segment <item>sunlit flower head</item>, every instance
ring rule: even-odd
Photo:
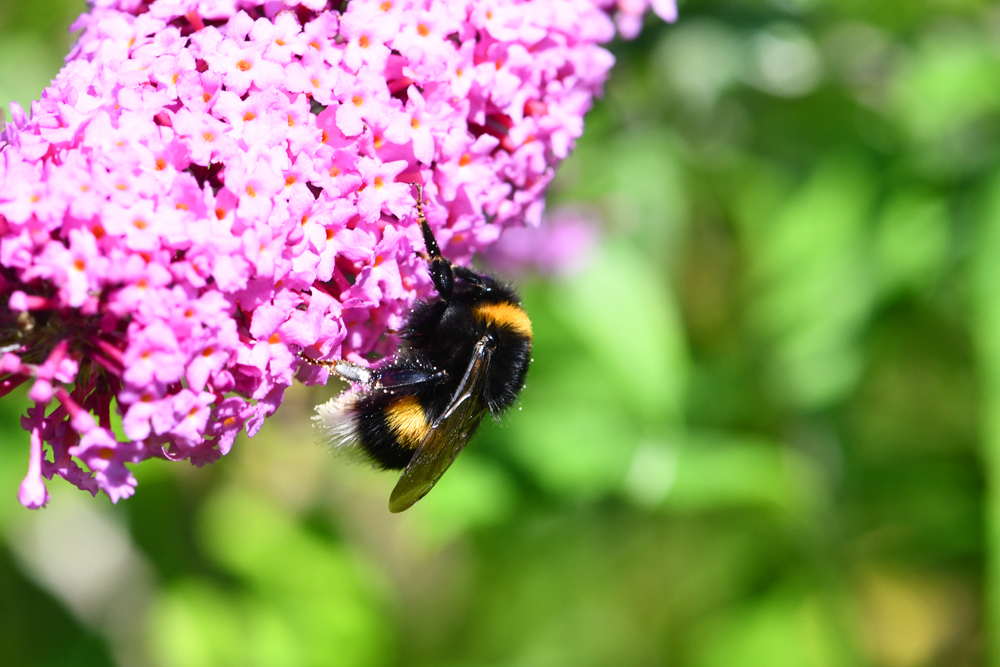
[[[300,357],[361,359],[371,351],[386,352],[385,331],[398,327],[414,299],[427,293],[431,284],[415,252],[423,247],[414,212],[414,183],[422,184],[430,222],[449,258],[462,263],[497,239],[502,228],[539,223],[544,189],[582,131],[582,117],[604,82],[614,58],[598,45],[614,37],[612,13],[638,20],[647,4],[580,0],[426,0],[351,0],[342,14],[321,3],[157,1],[101,2],[73,26],[83,31],[64,68],[27,114],[14,104],[0,147],[0,395],[29,380],[32,406],[22,421],[31,441],[29,472],[19,491],[22,504],[40,508],[49,498],[43,480],[57,475],[92,493],[103,490],[115,501],[133,494],[136,481],[127,466],[154,457],[205,464],[228,452],[241,428],[254,436],[295,378],[309,384],[326,382],[327,369],[305,364]],[[672,4],[656,4],[661,16],[672,16]]]

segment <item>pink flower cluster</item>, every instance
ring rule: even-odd
[[[31,440],[29,471],[20,488],[20,502],[35,509],[49,500],[44,480],[57,475],[94,494],[103,489],[114,501],[132,495],[136,482],[128,466],[154,456],[204,465],[227,453],[241,428],[254,435],[294,380],[322,384],[328,371],[302,362],[299,355],[327,359],[384,351],[383,335],[431,285],[415,253],[423,247],[414,212],[414,182],[423,184],[430,222],[446,255],[461,262],[493,242],[506,225],[537,224],[554,167],[571,151],[594,96],[599,93],[614,58],[598,45],[614,37],[610,12],[634,28],[648,1],[542,0],[351,0],[341,14],[321,0],[294,2],[243,0],[99,0],[74,26],[84,30],[65,66],[27,115],[14,104],[0,148],[0,396],[29,380],[32,406],[22,420]],[[112,412],[121,416],[122,441],[112,431]]]

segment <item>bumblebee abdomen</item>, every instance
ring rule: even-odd
[[[404,469],[431,427],[418,397],[410,394],[388,394],[384,392],[377,392],[363,396],[359,402],[356,418],[357,429],[356,434],[358,444],[368,457],[381,467],[388,469]]]
[[[368,393],[349,390],[325,404],[317,408],[317,420],[324,431],[327,439],[334,448],[347,454],[359,457],[385,469],[404,469],[430,429],[430,423],[419,399],[411,394],[380,391]]]
[[[410,395],[401,397],[385,407],[385,418],[388,427],[397,441],[403,448],[412,450],[416,449],[425,438],[431,427],[424,408],[416,396]]]

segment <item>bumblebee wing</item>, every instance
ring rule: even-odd
[[[397,513],[406,510],[430,491],[465,446],[481,420],[486,409],[483,399],[483,387],[493,350],[487,346],[488,339],[484,338],[476,345],[471,361],[451,402],[441,417],[431,424],[429,432],[417,449],[390,496],[389,506],[390,512]]]

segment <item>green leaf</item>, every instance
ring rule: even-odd
[[[742,210],[755,292],[750,313],[753,326],[771,345],[770,373],[788,403],[814,410],[841,399],[853,388],[863,367],[858,338],[872,311],[875,293],[873,271],[867,251],[869,235],[866,224],[874,193],[874,176],[865,162],[855,157],[832,155],[821,162],[807,182],[780,207],[773,218],[753,214],[767,209],[752,205],[744,206]],[[750,182],[748,196],[752,201],[756,182]]]
[[[950,243],[947,204],[945,200],[923,192],[912,190],[904,190],[893,194],[885,206],[876,231],[875,245],[879,266],[881,292],[887,296],[897,292],[909,290],[919,291],[929,287],[942,275]]]
[[[856,664],[854,652],[846,639],[835,603],[828,597],[787,586],[776,590],[708,623],[699,634],[695,644],[693,664],[697,667],[803,667],[833,667]]]
[[[609,242],[593,267],[562,287],[552,305],[555,314],[590,353],[592,382],[610,382],[630,411],[646,424],[675,424],[681,419],[688,364],[685,337],[674,297],[664,283],[664,276],[656,270],[648,256],[621,242]]]
[[[241,622],[238,600],[221,591],[210,581],[192,578],[178,582],[164,590],[156,601],[150,615],[149,640],[153,650],[164,667],[235,667],[249,664],[244,640],[245,632]]]
[[[626,482],[626,494],[647,506],[657,505],[676,511],[687,512],[739,507],[771,507],[802,517],[810,516],[827,501],[826,483],[817,464],[803,454],[792,449],[763,439],[745,438],[722,434],[713,436],[694,435],[667,441],[645,441],[636,451]]]
[[[293,518],[257,495],[235,489],[224,489],[206,502],[199,524],[201,542],[212,559],[247,582],[261,605],[292,628],[306,663],[311,665],[364,666],[382,664],[388,657],[389,644],[374,587],[356,561],[339,545],[325,542],[304,530]]]

